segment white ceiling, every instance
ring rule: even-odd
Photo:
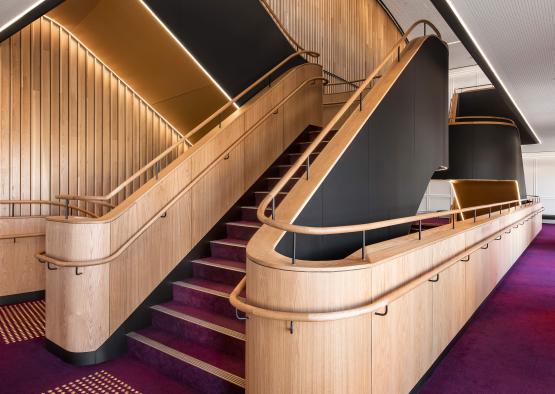
[[[482,51],[496,74],[533,131],[543,140],[547,142],[555,139],[555,0],[446,0],[456,11],[461,21]],[[476,64],[472,58],[429,0],[382,0],[403,28],[407,29],[416,19],[427,19],[436,25],[442,34],[444,40],[450,43],[450,69]]]
[[[451,29],[433,5],[429,0],[381,0],[390,11],[405,32],[417,19],[426,19],[432,22],[439,30],[442,35],[443,40],[449,44],[450,54],[449,67],[451,69],[475,65],[476,63]],[[423,33],[420,30],[419,34]]]
[[[450,0],[451,4],[459,18],[473,37],[507,91],[531,127],[541,137],[555,136],[555,0]]]
[[[21,16],[29,11],[44,1],[45,0],[0,0],[0,31],[1,31],[7,28]]]

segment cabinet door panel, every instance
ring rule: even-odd
[[[433,361],[432,346],[432,284],[427,282],[389,305],[387,316],[372,316],[372,393],[406,393],[410,391],[431,365]]]
[[[438,281],[433,283],[433,357],[437,358],[466,322],[465,315],[465,263],[461,261],[442,272],[439,276]]]

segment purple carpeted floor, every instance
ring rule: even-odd
[[[190,389],[129,356],[124,356],[112,361],[90,367],[77,367],[65,363],[44,348],[44,337],[16,343],[6,344],[0,342],[0,392],[7,394],[40,393],[49,391],[70,393],[72,389],[76,392],[120,392],[162,393],[166,394],[175,393],[194,393]]]
[[[421,393],[555,393],[555,225],[544,224],[542,231],[520,258],[504,280],[485,303],[421,389]]]

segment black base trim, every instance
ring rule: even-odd
[[[542,219],[549,220],[555,220],[555,215],[545,214],[543,216],[542,214]]]
[[[4,296],[0,296],[0,306],[3,305],[13,304],[44,299],[45,297],[45,290],[41,290],[32,292],[17,294]]]
[[[68,351],[46,338],[46,342],[45,346],[48,351],[57,356],[65,362],[78,366],[85,366],[94,365],[111,359],[108,356],[109,350],[103,345],[98,350],[89,352],[83,352],[77,353]]]

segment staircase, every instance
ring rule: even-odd
[[[152,326],[127,335],[129,352],[141,361],[178,380],[184,385],[183,392],[224,393],[243,393],[245,385],[244,359],[245,355],[245,322],[236,319],[234,308],[229,303],[228,296],[245,274],[247,243],[261,225],[256,216],[257,207],[271,189],[287,171],[320,132],[319,128],[309,127],[301,135],[266,172],[255,185],[241,200],[250,203],[240,206],[241,218],[225,224],[227,237],[210,241],[211,256],[192,261],[193,276],[173,283],[173,300],[164,304],[152,306]],[[301,168],[276,200],[277,206],[305,170]],[[324,141],[315,151],[320,152],[329,141]],[[316,152],[311,158],[311,162],[318,156]],[[329,132],[330,139],[335,132]]]

